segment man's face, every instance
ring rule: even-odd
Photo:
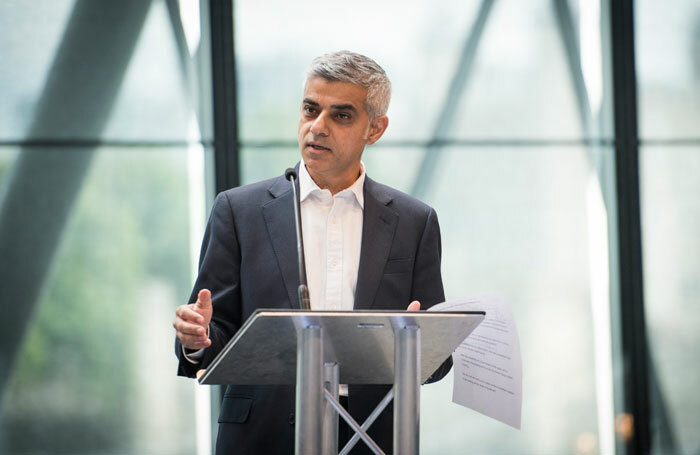
[[[298,140],[303,159],[310,174],[319,186],[339,190],[349,187],[358,177],[360,170],[360,159],[366,145],[376,142],[384,132],[388,124],[388,119],[385,115],[371,120],[365,108],[367,90],[359,86],[343,82],[330,82],[320,78],[312,78],[307,81],[301,106],[298,130]]]

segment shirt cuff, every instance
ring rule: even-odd
[[[199,364],[204,354],[205,348],[192,352],[188,354],[185,349],[184,347],[181,347],[183,355],[187,361],[193,364]]]
[[[181,344],[181,348],[183,355],[187,361],[193,364],[199,364],[201,360],[204,355],[205,348],[199,349],[199,350],[188,353],[185,348]],[[209,334],[209,327],[207,327],[207,337]]]

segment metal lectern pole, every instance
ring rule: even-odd
[[[420,396],[420,370],[421,366],[420,351],[420,328],[416,326],[408,326],[395,330],[395,353],[394,357],[395,367],[394,392],[394,428],[393,453],[407,455],[417,455],[419,451],[419,418]]]
[[[298,331],[297,350],[296,395],[295,455],[321,455],[323,396],[323,364],[322,331],[321,327],[317,325],[310,325]]]

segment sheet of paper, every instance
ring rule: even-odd
[[[453,401],[518,429],[521,425],[522,389],[522,364],[518,334],[512,314],[503,297],[496,294],[485,294],[451,301],[432,306],[428,311],[486,311],[485,319],[462,343],[453,354],[454,370]]]

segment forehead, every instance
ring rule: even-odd
[[[353,106],[358,110],[365,110],[364,106],[367,95],[367,89],[357,85],[345,82],[329,81],[318,77],[307,79],[304,91],[303,99],[312,101],[324,107],[349,104]]]

